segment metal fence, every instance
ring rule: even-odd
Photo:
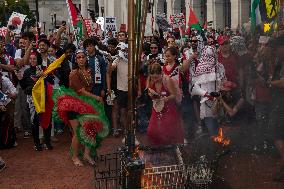
[[[157,162],[152,163],[150,156],[161,157],[161,159],[158,159],[159,163],[165,156],[164,152],[156,151],[149,152],[149,149],[143,152],[143,158],[145,161],[145,167],[142,172],[141,179],[141,186],[136,189],[197,189],[201,188],[207,189],[213,181],[213,177],[215,170],[214,166],[213,166],[207,161],[205,156],[201,156],[197,162],[191,163],[184,163],[181,152],[177,146],[169,155],[171,158],[174,153],[176,161],[173,164],[165,163],[167,165],[156,165]],[[127,179],[127,174],[125,174],[125,157],[123,152],[114,152],[116,153],[101,155],[96,158],[95,177],[95,189],[123,189],[123,180]],[[173,159],[170,160],[173,162]]]

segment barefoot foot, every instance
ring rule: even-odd
[[[79,158],[77,157],[73,157],[72,160],[75,166],[79,167],[83,166],[83,164]]]
[[[84,155],[84,160],[88,162],[89,164],[94,165],[95,165],[95,161],[89,156]]]

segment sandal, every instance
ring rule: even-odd
[[[76,158],[72,158],[73,164],[77,167],[82,167],[84,165],[81,161],[80,159]]]

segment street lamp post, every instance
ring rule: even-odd
[[[54,27],[56,30],[56,13],[54,13]]]
[[[53,21],[53,16],[54,16],[51,12],[50,17],[51,15],[51,26],[53,27],[54,22]]]
[[[38,0],[35,0],[36,10],[36,17],[38,23],[39,21],[39,13]]]
[[[103,18],[104,16],[104,7],[101,7],[101,12]]]

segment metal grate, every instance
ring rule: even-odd
[[[158,167],[146,168],[143,172],[142,180],[142,184],[141,188],[146,189],[155,189],[168,188],[185,189],[186,177],[185,165],[173,165],[171,166],[164,166]]]
[[[176,155],[175,160],[171,159],[172,165],[167,160],[162,164],[155,164],[158,162],[151,163],[150,159],[153,160],[153,156],[162,156],[159,158],[165,157],[165,150],[161,151],[153,150],[155,151],[150,152],[149,148],[143,151],[143,157],[145,161],[145,168],[142,173],[141,180],[141,187],[136,189],[197,189],[207,189],[212,182],[215,168],[207,161],[205,156],[201,156],[198,160],[193,163],[187,163],[185,164],[182,158],[182,154],[178,147],[174,147],[176,148],[170,152],[169,156]],[[123,151],[119,151],[112,154],[101,155],[96,158],[95,177],[95,189],[122,189],[123,180],[128,179],[128,177],[125,173],[125,157]],[[156,160],[160,162],[161,159],[157,158]],[[170,149],[166,149],[167,153]],[[147,150],[149,152],[147,155]]]

